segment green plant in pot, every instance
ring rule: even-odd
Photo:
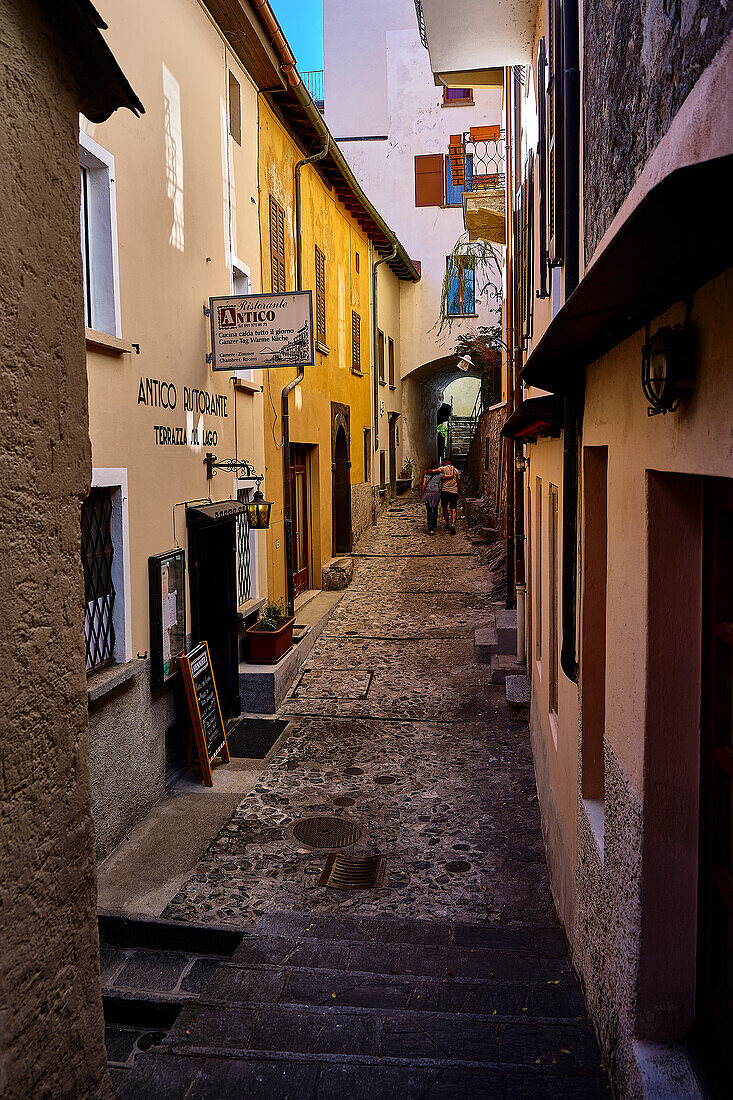
[[[258,621],[246,630],[249,644],[249,663],[276,663],[292,648],[294,617],[289,616],[283,600],[275,601],[267,600],[260,610]]]

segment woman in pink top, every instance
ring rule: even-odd
[[[458,470],[452,465],[447,463],[433,470],[426,471],[426,475],[441,473],[443,477],[441,485],[441,501],[446,528],[450,530],[451,534],[455,536],[455,528],[458,498],[460,489],[460,476]]]

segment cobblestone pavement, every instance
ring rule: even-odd
[[[291,720],[290,733],[256,785],[208,849],[188,881],[164,911],[167,918],[248,926],[269,911],[299,911],[479,922],[556,924],[546,871],[527,726],[509,719],[502,685],[491,685],[489,666],[475,662],[473,635],[500,604],[489,569],[461,531],[454,537],[440,527],[433,539],[426,536],[424,509],[414,497],[398,501],[362,539],[356,550],[354,579],[279,713]],[[292,836],[292,828],[302,817],[330,814],[359,826],[362,836],[346,855],[384,854],[387,858],[385,884],[381,889],[345,892],[318,885],[328,851],[305,848]]]

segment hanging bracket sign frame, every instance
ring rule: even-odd
[[[209,317],[211,329],[211,366],[214,371],[233,371],[257,368],[312,366],[315,362],[312,291],[301,291],[289,293],[215,297],[209,299]]]
[[[207,642],[203,641],[187,654],[182,655],[179,659],[179,666],[182,674],[202,772],[203,785],[213,787],[212,760],[219,755],[225,764],[231,760]]]

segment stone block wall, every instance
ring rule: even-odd
[[[9,1100],[88,1100],[112,1097],[106,1063],[99,970],[94,849],[89,767],[84,628],[84,586],[81,562],[80,503],[89,490],[91,476],[79,220],[78,104],[71,77],[47,33],[40,7],[24,0],[0,0],[0,300],[0,424],[4,486],[0,508],[0,635],[3,657],[0,704],[3,767],[0,771],[0,909],[2,915],[0,971],[0,1095]]]
[[[691,89],[733,29],[733,7],[718,0],[617,0],[613,5],[587,0],[583,10],[584,43],[583,78],[584,130],[594,138],[585,142],[583,173],[586,263],[590,260],[596,247]]]
[[[352,484],[351,489],[352,546],[354,545],[366,529],[374,523],[373,509],[372,487],[368,482],[356,484]]]
[[[465,475],[466,491],[488,500],[492,525],[497,527],[502,535],[507,535],[507,513],[506,488],[505,483],[499,496],[497,509],[497,491],[500,475],[499,462],[501,450],[501,430],[506,420],[507,410],[506,403],[489,408],[483,413],[472,441],[467,460]]]

